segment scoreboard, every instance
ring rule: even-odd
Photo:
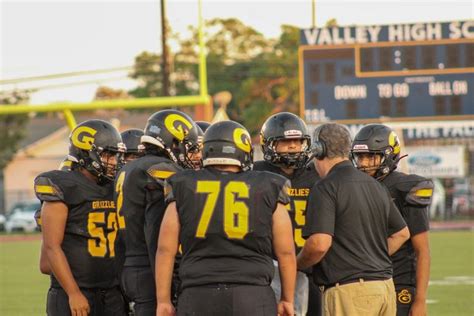
[[[474,20],[439,23],[426,23],[374,26],[364,26],[321,28],[301,30],[301,44],[299,51],[300,95],[300,112],[308,123],[324,120],[369,119],[384,117],[407,117],[465,115],[474,115]]]

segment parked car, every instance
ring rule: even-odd
[[[2,214],[0,214],[0,231],[4,231],[5,229],[6,217]]]
[[[5,225],[5,230],[10,233],[15,231],[32,232],[38,229],[34,217],[35,211],[41,207],[40,201],[36,200],[32,200],[30,201],[24,201],[16,203],[10,210],[7,215],[7,219]]]
[[[455,185],[454,189],[453,198],[453,210],[456,215],[473,215],[474,211],[474,195],[469,186],[469,182],[464,182],[458,181]]]

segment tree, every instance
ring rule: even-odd
[[[94,100],[105,100],[122,99],[126,99],[130,98],[129,94],[125,90],[121,89],[115,89],[105,86],[99,86],[96,91],[95,93]]]
[[[4,210],[4,169],[11,160],[18,149],[18,145],[25,136],[25,127],[28,121],[28,115],[11,114],[13,115],[0,115],[0,144],[2,144],[0,148],[0,212]],[[4,93],[0,93],[0,104],[23,104],[29,101],[29,92],[25,91],[20,92],[15,90],[14,92]]]
[[[263,53],[254,58],[253,65],[249,71],[248,78],[242,82],[240,91],[236,98],[239,109],[239,115],[243,116],[245,126],[250,130],[253,135],[257,134],[266,118],[271,114],[283,111],[289,111],[294,113],[298,113],[299,98],[298,69],[298,55],[297,50],[299,43],[299,29],[295,27],[287,25],[283,25],[281,34],[272,51]]]
[[[277,40],[267,39],[258,31],[236,19],[213,19],[205,22],[205,43],[207,51],[207,61],[209,93],[212,95],[220,91],[228,91],[234,96],[227,108],[230,118],[242,123],[255,135],[260,129],[261,125],[269,114],[279,111],[291,111],[297,113],[299,101],[298,82],[298,61],[299,29],[295,27],[286,25],[282,26],[282,34]],[[178,49],[172,58],[172,86],[176,95],[186,95],[197,94],[199,90],[198,73],[198,30],[194,27],[189,27],[191,36],[181,40],[177,35]],[[132,78],[139,80],[139,87],[129,93],[139,97],[161,95],[160,55],[145,52],[136,57]]]

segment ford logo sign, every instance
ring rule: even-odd
[[[440,163],[442,159],[438,156],[432,155],[419,155],[417,156],[413,156],[408,159],[409,164],[421,166],[426,167],[432,166]]]

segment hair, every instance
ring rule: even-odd
[[[141,143],[143,144],[145,148],[144,149],[145,154],[149,154],[157,156],[166,157],[170,156],[169,155],[168,152],[164,149],[155,145],[147,143]]]
[[[337,157],[344,158],[348,158],[350,152],[352,141],[350,132],[347,127],[343,125],[335,123],[325,123],[321,128],[319,136],[319,140],[323,141],[326,146],[326,156],[329,158],[333,158]]]

